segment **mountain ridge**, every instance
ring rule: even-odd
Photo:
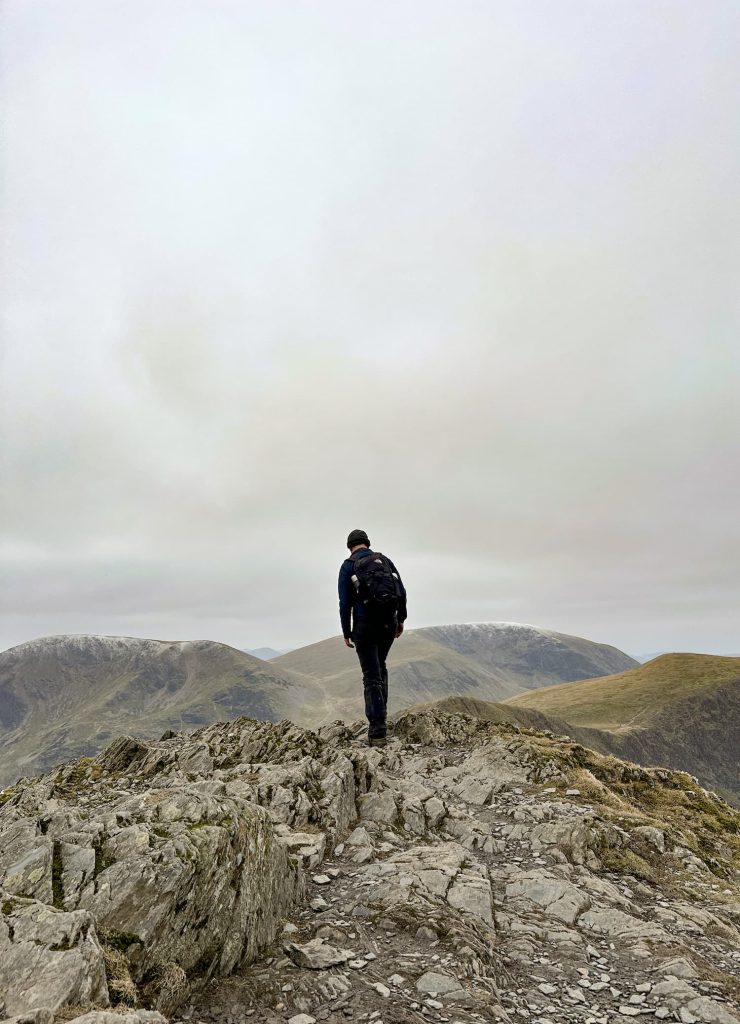
[[[737,752],[740,748],[740,659],[727,656],[684,653],[666,654],[626,672],[594,679],[561,684],[514,696],[505,704],[518,710],[533,710],[566,722],[574,729],[579,729],[591,746],[643,764],[666,764],[689,771],[733,803],[740,804],[740,770]]]
[[[403,711],[387,748],[370,750],[360,739],[363,723],[304,730],[286,720],[276,724],[240,718],[149,741],[121,735],[96,757],[67,762],[49,774],[0,791],[0,1006],[13,1024],[167,1024],[167,1019],[229,1024],[248,1018],[260,1024],[336,1024],[347,1019],[405,1021],[614,1021],[635,1015],[708,1024],[738,1024],[740,815],[685,773],[645,769],[536,730],[437,709]]]
[[[37,772],[69,757],[96,753],[114,735],[131,728],[150,739],[167,729],[193,727],[241,712],[272,721],[295,714],[302,707],[325,713],[324,691],[314,680],[279,670],[237,649],[214,641],[169,641],[130,637],[113,637],[91,634],[62,634],[25,642],[0,654],[0,781],[10,779],[12,772]]]
[[[391,701],[394,709],[444,697],[454,692],[481,699],[501,700],[527,688],[556,680],[586,678],[601,672],[605,674],[635,666],[635,661],[614,647],[525,624],[493,622],[422,627],[406,631],[393,645],[388,661],[391,684]],[[273,666],[324,679],[336,697],[340,711],[352,717],[351,708],[355,706],[358,678],[357,659],[344,646],[341,637],[333,637],[296,650],[269,662]]]
[[[14,773],[32,774],[72,756],[93,755],[119,731],[133,731],[150,740],[165,731],[192,728],[241,713],[272,722],[287,717],[309,727],[341,718],[353,721],[362,710],[362,682],[356,655],[335,637],[266,662],[229,645],[207,640],[166,640],[86,634],[60,634],[28,641],[0,653],[0,782],[11,781]],[[632,660],[612,647],[528,625],[505,623],[475,623],[409,629],[394,646],[389,660],[392,710],[454,694],[481,699],[505,699],[530,686],[632,666]]]

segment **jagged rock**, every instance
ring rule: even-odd
[[[724,1005],[706,996],[698,996],[679,1009],[679,1014],[685,1010],[697,1021],[703,1024],[739,1024],[739,1018],[728,1011]]]
[[[671,975],[677,978],[684,979],[696,979],[699,975],[693,963],[684,957],[674,957],[663,961],[654,969],[664,975]]]
[[[3,1019],[0,1024],[53,1024],[54,1018],[54,1012],[48,1008],[38,1008],[14,1017]]]
[[[447,891],[446,896],[447,902],[454,908],[479,917],[489,924],[493,924],[492,896],[490,882],[484,869],[477,865],[470,865],[459,873]]]
[[[386,749],[367,749],[358,738],[364,730],[328,729],[317,735],[283,723],[225,722],[159,742],[117,741],[96,762],[85,758],[0,795],[0,877],[14,889],[2,905],[3,918],[25,899],[53,914],[85,914],[94,919],[112,1000],[147,1006],[186,1021],[232,1024],[243,1019],[361,1019],[429,1017],[453,1003],[471,1020],[534,1020],[551,1024],[577,1017],[595,1024],[641,1015],[723,1024],[732,1019],[730,973],[740,967],[740,914],[732,838],[733,812],[706,793],[695,799],[709,825],[682,803],[686,777],[605,759],[567,740],[458,715],[407,711]],[[671,813],[678,792],[680,810],[660,829],[662,798]],[[567,789],[579,789],[595,802],[557,797]],[[698,975],[703,979],[687,989],[659,989],[663,983],[684,984]],[[128,1020],[142,1024],[144,1011],[130,1010]],[[325,900],[305,877],[324,883]]]
[[[530,841],[534,852],[538,854],[550,847],[554,847],[563,853],[566,859],[574,864],[581,865],[586,863],[591,852],[589,846],[593,839],[592,824],[590,820],[584,820],[583,816],[574,817],[569,816],[535,826],[530,832]]]
[[[9,897],[8,893],[0,893],[0,994],[7,1014],[20,1015],[40,1007],[56,1009],[68,1003],[83,1004],[91,1001],[107,1007],[109,1000],[103,954],[92,916],[86,911],[65,912],[33,900]]]
[[[435,796],[425,801],[423,805],[428,828],[432,830],[435,830],[447,813],[447,808],[444,802]]]
[[[666,1004],[672,1011],[696,997],[698,993],[689,983],[676,977],[668,977],[663,981],[656,984],[652,991],[653,998],[660,1002]]]
[[[281,843],[287,848],[291,855],[299,859],[305,869],[313,869],[322,863],[326,852],[326,835],[322,833],[314,834],[315,833],[296,832],[289,830],[283,835],[278,828]]]
[[[343,846],[343,852],[354,864],[362,864],[372,860],[374,855],[375,850],[373,842],[367,830],[364,826],[357,826],[347,838]]]
[[[652,987],[651,995],[669,1010],[678,1013],[682,1022],[691,1019],[702,1024],[738,1024],[738,1018],[727,1010],[725,1006],[713,999],[699,994],[693,986],[684,980],[674,977],[670,977]]]
[[[362,848],[367,847],[372,848],[373,844],[372,840],[367,830],[364,826],[357,826],[345,840],[345,846],[358,847]]]
[[[152,748],[147,744],[135,738],[127,736],[121,736],[112,743],[101,753],[97,759],[98,764],[110,772],[117,772],[124,771],[136,762],[141,761],[152,752]]]
[[[574,885],[541,869],[518,873],[506,886],[506,896],[511,899],[524,899],[543,907],[548,916],[554,917],[568,924],[573,924],[581,913],[589,908],[591,903],[588,895]]]
[[[652,847],[656,851],[662,855],[665,851],[665,832],[652,826],[638,826],[632,830],[631,835],[638,840],[638,842],[645,843]]]
[[[35,860],[50,877],[58,860],[61,870],[56,884],[64,908],[88,910],[104,933],[130,936],[129,944],[137,948],[131,958],[134,977],[138,982],[153,965],[171,962],[187,972],[207,955],[210,969],[225,974],[272,939],[300,884],[284,848],[274,835],[267,815],[261,808],[222,795],[214,799],[197,784],[183,783],[175,790],[142,789],[139,793],[106,799],[86,817],[60,814],[48,803],[46,834],[31,841],[40,843],[44,856]]]

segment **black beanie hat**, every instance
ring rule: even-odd
[[[350,549],[355,546],[363,544],[369,547],[370,543],[369,539],[365,531],[357,529],[350,532],[347,539],[347,547]]]

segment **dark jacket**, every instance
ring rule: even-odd
[[[361,548],[349,556],[340,566],[338,584],[340,617],[343,635],[346,639],[351,636],[352,624],[365,617],[365,610],[362,602],[358,597],[355,587],[351,579],[353,572],[353,562],[355,558],[362,557],[373,552],[368,548]],[[404,623],[407,617],[406,592],[399,573],[392,561],[388,558],[392,571],[397,574],[401,586],[402,596],[399,603],[398,614],[398,623]]]

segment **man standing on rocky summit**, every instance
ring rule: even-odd
[[[369,538],[364,530],[353,530],[346,539],[350,554],[339,570],[339,606],[344,641],[347,647],[356,649],[363,675],[365,710],[369,725],[368,740],[370,746],[385,746],[387,729],[388,677],[386,659],[394,639],[401,636],[407,616],[406,593],[402,580],[393,562],[386,556],[371,550]]]

